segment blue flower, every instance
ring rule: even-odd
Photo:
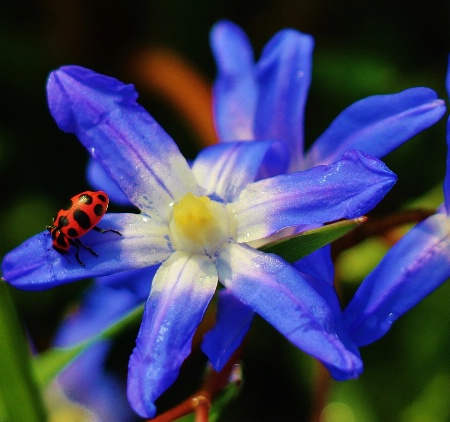
[[[264,48],[259,61],[255,63],[251,44],[242,30],[232,22],[222,21],[215,25],[211,33],[211,46],[216,59],[218,74],[214,86],[213,104],[216,127],[221,142],[261,140],[275,140],[284,144],[289,151],[288,171],[296,171],[337,161],[347,150],[356,149],[380,158],[440,119],[445,112],[445,105],[431,89],[421,87],[409,89],[396,94],[373,96],[354,103],[337,116],[326,131],[316,140],[308,151],[304,153],[304,113],[312,72],[313,37],[291,29],[285,29],[276,34]],[[216,370],[220,370],[238,346],[250,326],[252,311],[233,298],[232,294],[221,291],[216,326],[206,335],[202,348],[209,358]],[[333,284],[334,272],[329,247],[325,247],[294,264],[302,275],[327,301],[336,317],[341,313],[341,307]],[[266,168],[266,174],[276,174],[277,168]],[[343,377],[330,368],[334,378]],[[310,227],[302,226],[294,230],[299,231]]]
[[[254,62],[252,47],[244,32],[236,25],[227,21],[221,21],[214,26],[211,32],[211,45],[216,61],[218,73],[214,86],[213,101],[216,128],[221,141],[276,140],[286,144],[290,152],[290,171],[297,171],[337,161],[348,150],[357,149],[375,157],[380,158],[440,119],[445,112],[444,101],[439,99],[434,91],[425,87],[412,88],[396,94],[371,96],[351,105],[342,112],[337,117],[305,154],[304,149],[304,113],[312,72],[312,55],[314,42],[312,37],[292,29],[285,29],[277,33],[264,48],[258,63]]]
[[[450,117],[447,122],[447,168],[443,186],[444,194],[444,204],[438,208],[436,213],[414,227],[391,248],[376,268],[367,276],[342,314],[342,325],[348,336],[355,345],[362,346],[372,343],[384,335],[396,320],[432,292],[450,277]],[[449,69],[447,72],[446,87],[450,98],[450,56],[449,58]]]
[[[47,230],[34,236],[6,255],[2,265],[4,278],[15,287],[31,290],[41,290],[79,279],[101,276],[161,264],[153,279],[142,322],[129,366],[128,397],[135,411],[145,417],[152,417],[156,411],[154,402],[176,379],[181,364],[190,351],[192,337],[216,289],[218,280],[240,301],[262,316],[298,347],[348,377],[356,377],[362,369],[360,359],[344,347],[333,329],[333,319],[328,304],[297,271],[277,256],[263,253],[249,246],[248,242],[265,238],[286,227],[360,216],[375,206],[395,182],[396,177],[383,163],[358,151],[348,151],[337,163],[253,182],[264,164],[274,159],[270,154],[276,143],[269,141],[222,144],[202,151],[190,168],[171,138],[136,101],[137,95],[132,85],[125,85],[114,79],[77,66],[65,66],[49,76],[47,89],[50,111],[61,129],[74,133],[131,202],[141,210],[140,214],[107,214],[102,221],[103,225],[121,231],[122,237],[89,232],[82,238],[100,257],[83,256],[85,267],[69,262],[51,249],[51,239]]]

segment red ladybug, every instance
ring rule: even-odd
[[[82,244],[79,238],[91,230],[93,230],[101,233],[112,232],[122,236],[121,232],[111,229],[102,229],[96,226],[106,212],[109,201],[108,195],[102,191],[93,192],[89,191],[85,191],[71,198],[68,204],[58,212],[53,220],[54,224],[46,227],[51,234],[52,240],[52,245],[55,251],[63,255],[68,255],[70,246],[76,247],[75,257],[80,265],[84,267],[84,263],[79,258],[80,247],[86,249],[94,256],[99,257],[92,249]]]

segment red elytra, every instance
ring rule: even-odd
[[[98,257],[97,253],[87,246],[83,245],[79,238],[91,230],[93,230],[101,233],[112,232],[122,236],[119,231],[111,229],[102,229],[96,226],[106,212],[109,202],[109,197],[105,192],[101,191],[94,192],[86,191],[72,197],[65,207],[58,211],[55,218],[53,218],[53,225],[45,227],[51,233],[53,249],[62,255],[68,255],[71,246],[76,248],[75,257],[80,265],[85,266],[79,257],[80,247],[86,249],[94,256]]]

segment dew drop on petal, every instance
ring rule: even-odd
[[[397,315],[393,313],[389,313],[389,314],[386,319],[387,323],[391,324],[396,321],[397,317]]]

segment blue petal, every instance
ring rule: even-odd
[[[80,266],[74,256],[74,248],[69,250],[70,254],[67,259],[52,248],[52,240],[49,232],[45,231],[29,239],[5,256],[2,265],[3,278],[15,287],[26,290],[43,290],[73,281],[87,278],[107,275],[122,271],[152,266],[165,260],[171,254],[166,226],[157,225],[155,221],[147,217],[137,214],[109,214],[104,216],[100,225],[103,229],[112,228],[121,232],[122,236],[110,232],[104,234],[91,231],[82,237],[82,243],[93,249],[98,254],[97,258],[81,247],[80,256],[85,267]]]
[[[217,196],[226,202],[230,202],[236,199],[247,184],[257,180],[261,169],[271,167],[274,174],[281,174],[287,169],[288,158],[283,146],[277,143],[252,141],[254,142],[229,142],[215,145],[201,151],[195,161],[192,170],[199,184],[204,190],[204,194]]]
[[[410,309],[450,277],[450,221],[445,214],[436,214],[411,229],[399,242],[395,244],[376,268],[367,276],[342,314],[350,337],[356,345],[361,346],[371,343],[385,334],[390,328],[394,321]]]
[[[158,267],[154,266],[138,270],[122,272],[109,276],[97,278],[94,285],[86,291],[78,308],[64,319],[56,334],[54,344],[58,347],[68,347],[85,340],[99,333],[120,319],[137,306],[145,302],[149,294],[152,281]]]
[[[331,259],[331,249],[330,245],[327,245],[313,252],[304,258],[299,261],[295,263],[295,267],[300,271],[308,274],[317,279],[323,280],[326,283],[330,285],[334,283],[334,268],[333,263]]]
[[[144,303],[149,294],[152,280],[157,268],[157,266],[133,271],[129,271],[95,279],[95,285],[87,291],[79,307],[75,312],[71,312],[58,329],[54,343],[55,347],[69,347],[96,335],[121,318],[138,305]],[[102,342],[92,346],[75,360],[59,375],[58,380],[69,398],[78,402],[94,411],[101,420],[134,420],[134,415],[126,398],[125,385],[121,384],[118,379],[106,372],[105,365],[111,342]]]
[[[124,385],[114,376],[106,372],[104,365],[111,346],[110,342],[103,341],[92,346],[61,372],[58,377],[58,381],[65,393],[70,399],[80,403],[96,414],[95,420],[102,421],[112,421],[131,422],[135,420],[135,415],[127,401],[126,398]]]
[[[303,278],[326,300],[334,315],[340,314],[341,310],[340,302],[334,286],[334,266],[331,257],[331,246],[327,245],[311,253],[302,259],[292,264],[300,273]],[[298,233],[318,227],[322,227],[322,224],[309,225],[299,226],[294,229],[287,229],[294,233]]]
[[[347,151],[339,162],[326,166],[318,166],[306,171],[273,177],[250,184],[241,194],[239,200],[227,206],[236,216],[238,242],[246,242],[264,238],[283,228],[302,224],[321,223],[347,218],[351,219],[363,215],[373,208],[394,185],[396,177],[382,162],[357,151]]]
[[[219,292],[218,299],[218,311],[215,325],[210,331],[205,334],[202,345],[202,350],[208,357],[211,364],[216,371],[221,371],[232,355],[240,345],[243,339],[249,330],[254,314],[253,310],[248,307],[234,297],[230,290],[224,289]]]
[[[130,291],[140,302],[144,302],[147,299],[150,292],[151,282],[155,274],[159,267],[159,265],[154,266],[141,269],[122,272],[98,278],[94,281],[97,285],[118,290],[123,290]]]
[[[249,140],[254,139],[253,128],[253,123],[258,91],[255,74],[252,48],[244,32],[236,25],[228,21],[221,21],[212,28],[210,39],[212,51],[216,61],[218,73],[213,90],[213,99],[214,117],[217,131],[221,141]]]
[[[331,310],[323,299],[299,274],[296,270],[276,255],[263,253],[245,245],[229,244],[223,250],[217,258],[216,266],[219,274],[219,279],[239,300],[259,314],[271,324],[296,346],[325,363],[328,367],[335,368],[342,378],[356,378],[362,370],[362,364],[359,358],[345,348],[334,331]]]
[[[123,205],[130,205],[130,202],[124,193],[120,189],[112,180],[103,168],[99,165],[97,161],[91,158],[88,163],[87,170],[87,178],[92,187],[96,189],[105,191],[108,195],[110,200],[115,203]]]
[[[187,192],[198,193],[195,180],[187,163],[170,137],[144,109],[136,103],[137,94],[132,85],[126,85],[113,78],[107,77],[78,66],[66,66],[50,74],[47,87],[48,103],[52,114],[61,129],[75,134],[91,154],[100,164],[133,204],[148,214],[166,220],[170,211],[168,204],[181,199]]]
[[[338,316],[341,312],[341,305],[334,284],[334,267],[332,262],[330,253],[331,251],[330,244],[312,253],[294,264],[293,265],[300,273],[300,274],[325,300],[332,311],[333,315]]]
[[[312,67],[312,57],[314,42],[312,37],[294,30],[288,29],[280,32],[274,36],[264,49],[257,66],[258,72],[258,82],[260,90],[256,115],[254,132],[257,139],[282,141],[287,143],[291,156],[292,170],[298,170],[303,159],[304,114],[306,101],[311,79]]]
[[[445,112],[445,106],[443,101],[438,99],[435,92],[427,88],[412,88],[396,94],[372,96],[356,102],[343,111],[331,124],[327,130],[318,138],[308,152],[305,168],[311,167],[322,164],[328,164],[339,160],[342,154],[348,150],[357,149],[374,156],[380,158],[393,150],[412,137],[433,124],[439,120]]]
[[[143,417],[153,417],[156,411],[154,402],[176,379],[181,365],[190,352],[193,335],[202,318],[207,306],[215,291],[217,283],[217,274],[213,264],[206,256],[198,255],[192,255],[182,252],[175,252],[159,269],[153,281],[152,290],[145,309],[143,319],[136,342],[136,346],[130,359],[128,377],[128,398],[135,411]]]

